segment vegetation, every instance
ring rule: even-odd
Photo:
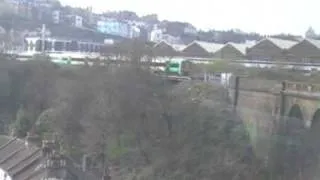
[[[311,146],[315,141],[310,141],[310,133],[290,120],[293,124],[288,132],[285,126],[279,125],[269,138],[271,148],[265,156],[259,156],[254,147],[257,146],[252,139],[254,135],[245,120],[240,118],[231,108],[227,93],[223,87],[194,82],[187,82],[176,85],[170,83],[151,73],[147,68],[140,66],[139,60],[150,58],[149,51],[123,48],[119,50],[119,56],[132,57],[133,64],[118,67],[112,66],[85,66],[77,68],[60,67],[45,60],[47,57],[37,56],[32,61],[22,62],[7,60],[0,61],[0,113],[3,121],[0,125],[4,133],[14,132],[16,136],[23,138],[29,132],[34,132],[42,137],[51,132],[58,132],[61,136],[61,141],[64,151],[75,159],[81,161],[82,156],[87,154],[91,160],[88,166],[89,170],[97,169],[101,172],[108,171],[114,178],[127,179],[148,179],[163,180],[167,179],[182,180],[194,179],[283,180],[308,179],[313,176],[318,162],[317,153],[317,146]],[[215,68],[227,67],[222,63],[216,63]]]

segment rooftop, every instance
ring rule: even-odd
[[[26,143],[27,141],[13,137],[0,135],[0,169],[5,170],[11,178],[15,180],[36,179],[41,179],[46,177],[46,171],[45,163],[49,157],[45,156],[43,152],[43,149],[31,143]],[[88,173],[83,172],[79,167],[76,167],[74,163],[70,159],[66,157],[66,169],[70,172],[74,173],[81,178],[79,180],[93,179],[97,179],[95,177]]]
[[[310,39],[306,39],[304,40],[309,42],[315,46],[319,49],[320,49],[320,40]]]
[[[190,46],[194,44],[197,44],[208,52],[210,53],[214,53],[220,49],[224,46],[223,44],[219,44],[207,42],[201,41],[193,41],[192,43],[187,46]]]
[[[293,46],[299,42],[293,41],[280,39],[276,38],[272,38],[268,37],[269,38],[264,39],[257,43],[258,44],[263,41],[267,40],[271,42],[281,49],[288,49],[292,47]]]
[[[251,47],[255,44],[250,43],[244,44],[232,43],[228,43],[225,45],[230,45],[239,51],[243,54],[246,54],[246,49]]]

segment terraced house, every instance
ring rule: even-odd
[[[77,166],[71,159],[61,153],[59,149],[58,145],[55,140],[47,140],[42,142],[41,147],[36,146],[38,138],[29,136],[24,140],[13,137],[5,136],[0,136],[0,180],[41,180],[46,179],[67,180],[95,180],[99,178],[90,173],[82,170],[81,167]]]

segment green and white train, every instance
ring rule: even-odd
[[[185,59],[179,58],[175,58],[166,62],[165,73],[169,75],[189,76],[191,73],[192,68],[193,64],[191,61]]]

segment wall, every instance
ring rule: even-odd
[[[247,129],[248,135],[249,133],[251,143],[254,147],[254,151],[257,156],[262,158],[268,155],[269,150],[271,141],[269,140],[271,134],[274,130],[275,126],[275,121],[277,118],[277,106],[278,98],[274,96],[267,93],[262,92],[244,91],[239,91],[238,97],[238,101],[236,109],[237,114],[243,122]],[[235,91],[229,91],[232,101],[234,101],[235,97]]]
[[[311,132],[319,132],[320,126],[320,85],[312,84],[292,83],[286,82],[285,85],[284,97],[280,94],[282,86],[278,82],[274,81],[247,79],[240,78],[238,85],[234,81],[229,91],[230,97],[239,116],[247,127],[251,141],[257,155],[262,157],[267,155],[269,146],[271,133],[274,132],[275,128],[279,123],[279,121],[290,121],[295,122],[287,124],[295,124],[303,127],[307,129]],[[317,137],[320,135],[318,134],[309,136],[310,140],[312,136],[318,142]],[[238,93],[234,90],[238,88],[239,89]]]

